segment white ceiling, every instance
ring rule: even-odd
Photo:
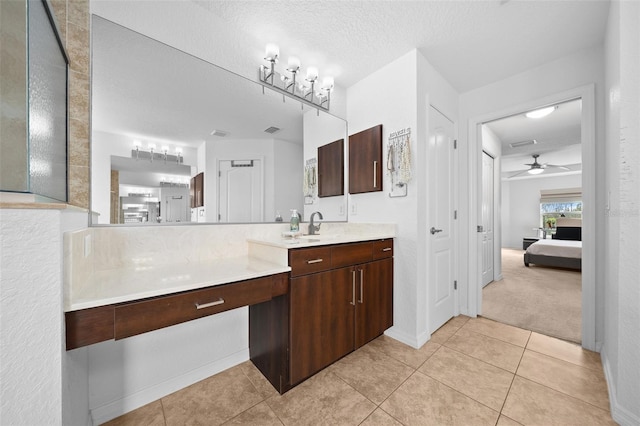
[[[490,122],[485,124],[498,138],[501,142],[501,169],[504,177],[513,176],[514,172],[529,169],[526,165],[533,162],[532,154],[539,154],[538,162],[569,167],[573,171],[581,170],[581,107],[582,103],[580,99],[558,104],[556,110],[548,116],[536,119],[527,118],[524,113],[515,115]],[[541,177],[556,173],[567,173],[563,169],[548,167]],[[513,148],[509,144],[534,139],[537,143]]]
[[[283,61],[290,55],[300,56],[303,65],[316,65],[323,74],[334,74],[337,83],[346,88],[414,48],[418,48],[435,68],[461,93],[477,88],[581,50],[602,44],[607,21],[609,2],[601,0],[530,0],[402,1],[354,0],[349,1],[235,0],[194,1],[198,5],[241,30],[250,33],[255,39],[279,44]],[[229,34],[231,44],[235,35]]]

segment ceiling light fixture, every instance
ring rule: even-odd
[[[154,152],[157,146],[153,143],[148,143],[146,150],[142,148],[142,142],[136,139],[133,143],[133,148],[130,155],[137,161],[141,159],[149,160],[151,162],[155,160],[164,160],[165,165],[169,161],[179,164],[183,164],[182,148],[178,147],[175,150],[175,154],[169,154],[170,150],[169,146],[165,145],[161,148],[162,153]]]
[[[530,111],[525,114],[527,118],[531,118],[535,119],[544,117],[550,114],[555,111],[558,107],[556,106],[549,106],[551,107],[547,107],[531,111]]]
[[[534,175],[540,174],[544,172],[544,169],[542,168],[532,168],[528,170],[528,173]]]
[[[267,44],[264,59],[268,62],[268,66],[261,65],[259,69],[259,79],[263,86],[263,94],[265,85],[283,94],[298,100],[303,103],[328,112],[330,108],[330,95],[334,86],[334,78],[325,76],[318,90],[316,86],[319,78],[317,68],[313,67],[307,68],[306,76],[303,81],[298,81],[298,74],[301,70],[300,60],[296,57],[290,57],[288,60],[288,65],[286,69],[289,75],[282,74],[275,70],[275,65],[278,61],[280,54],[278,46],[273,44]]]

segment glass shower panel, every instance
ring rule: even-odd
[[[29,0],[29,12],[28,70],[29,78],[29,162],[30,192],[61,201],[67,202],[67,63],[61,49],[53,26],[42,1]]]

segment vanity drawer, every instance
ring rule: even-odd
[[[360,243],[352,243],[333,246],[332,251],[332,264],[333,268],[337,268],[369,262],[372,260],[372,252],[373,246],[371,242],[364,242]]]
[[[393,257],[393,239],[386,239],[382,240],[373,242],[373,259],[375,260],[384,258]]]
[[[116,340],[192,320],[243,306],[255,304],[271,300],[274,289],[274,276],[215,286],[207,289],[193,291],[155,298],[142,301],[117,305],[115,309],[115,336]]]
[[[331,247],[316,247],[318,248],[313,248],[290,250],[289,255],[289,264],[291,268],[291,277],[329,270],[332,266],[332,251]]]

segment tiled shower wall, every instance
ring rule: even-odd
[[[49,0],[53,7],[59,29],[70,60],[69,81],[69,155],[68,166],[69,204],[89,209],[90,174],[90,144],[89,140],[90,104],[90,13],[89,0]]]

